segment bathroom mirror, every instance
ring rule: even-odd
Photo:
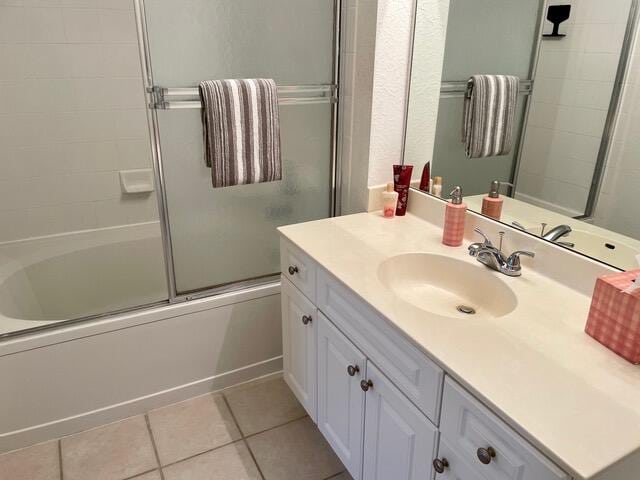
[[[442,177],[442,197],[458,185],[462,185],[469,209],[482,213],[482,205],[493,181],[503,182],[499,198],[503,200],[500,221],[621,269],[637,268],[636,255],[640,254],[640,218],[631,196],[640,189],[640,126],[635,113],[640,97],[640,54],[634,54],[638,49],[638,0],[519,0],[443,0],[441,24],[446,25],[443,62],[434,66],[436,43],[433,38],[434,19],[422,14],[421,3],[427,0],[417,0],[411,80],[407,117],[404,163],[414,165],[414,181],[419,180],[425,163],[430,162],[431,177]],[[475,74],[516,75],[520,80],[511,135],[513,140],[510,150],[498,156],[468,159],[462,139],[463,107],[469,78]],[[434,70],[442,68],[438,106],[425,94]]]

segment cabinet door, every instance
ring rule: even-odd
[[[312,419],[317,423],[316,408],[316,388],[317,382],[316,361],[316,337],[317,325],[316,310],[313,304],[294,286],[286,279],[282,278],[281,297],[282,301],[283,355],[284,379]]]
[[[323,314],[319,312],[318,331],[318,427],[354,479],[361,480],[364,414],[364,393],[359,383],[365,378],[366,358]]]
[[[363,480],[423,480],[433,478],[432,462],[436,454],[437,428],[369,361],[367,368],[367,376],[363,387],[368,389],[365,396],[365,424]]]

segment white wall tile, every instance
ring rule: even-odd
[[[78,9],[68,8],[63,10],[64,25],[64,29],[67,41],[73,43],[97,43],[103,40],[101,29],[99,27],[100,14],[98,10],[88,9]]]
[[[27,33],[27,40],[32,43],[61,43],[66,42],[62,12],[61,8],[25,8],[25,25]]]
[[[151,156],[132,1],[126,0],[0,0],[0,143],[0,222],[4,228],[0,230],[0,241],[158,219],[155,195],[132,196],[122,195],[119,177],[120,169],[151,168]]]

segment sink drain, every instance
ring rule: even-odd
[[[456,308],[458,312],[469,315],[473,315],[476,314],[476,310],[472,307],[471,307],[464,305],[460,305],[456,307]]]

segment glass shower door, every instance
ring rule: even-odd
[[[279,274],[279,240],[276,228],[282,225],[324,218],[330,215],[332,188],[333,116],[335,107],[330,103],[293,103],[280,104],[283,179],[279,182],[212,189],[211,172],[204,164],[200,108],[156,111],[177,293],[181,294]],[[167,88],[187,88],[196,86],[202,80],[234,78],[273,78],[279,86],[330,85],[334,83],[334,43],[335,1],[327,0],[145,0],[149,52],[155,85]]]

